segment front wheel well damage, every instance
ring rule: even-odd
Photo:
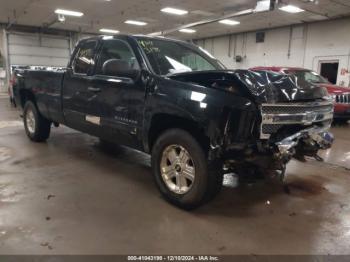
[[[199,143],[203,149],[206,154],[209,150],[210,144],[210,139],[206,135],[203,129],[199,127],[199,126],[195,121],[181,117],[171,115],[167,114],[158,114],[153,116],[148,134],[148,143],[149,151],[151,152],[153,146],[160,135],[167,130],[174,128],[182,129],[186,131],[192,135]]]

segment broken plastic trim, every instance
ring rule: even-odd
[[[332,133],[328,132],[330,125],[326,125],[328,126],[320,127],[316,127],[316,126],[302,130],[295,134],[286,138],[281,141],[276,143],[275,145],[277,146],[280,156],[284,157],[285,156],[290,156],[294,147],[298,145],[300,139],[305,139],[310,138],[311,140],[317,144],[320,149],[326,149],[330,148],[334,140],[334,137]]]

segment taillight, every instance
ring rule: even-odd
[[[15,73],[12,77],[12,79],[10,81],[11,86],[13,86],[17,84],[17,79]]]

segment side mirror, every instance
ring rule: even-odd
[[[119,59],[109,59],[104,63],[102,67],[102,71],[104,75],[112,76],[129,78],[133,79],[138,75],[139,71],[135,69],[131,68],[131,67],[127,61]]]

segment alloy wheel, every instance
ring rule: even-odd
[[[164,149],[161,160],[160,165],[161,175],[164,182],[169,190],[177,194],[185,194],[190,190],[193,185],[195,178],[195,168],[194,163],[190,155],[187,150],[183,147],[179,145],[170,145]]]

